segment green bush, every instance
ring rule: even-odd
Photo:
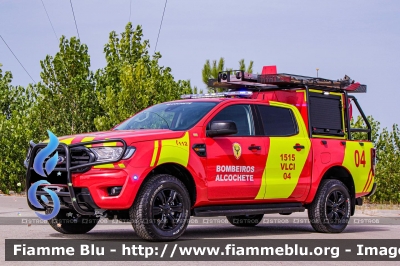
[[[19,193],[25,189],[25,176],[26,170],[23,165],[30,139],[36,142],[47,139],[46,130],[52,131],[56,136],[60,136],[95,131],[95,119],[98,130],[107,130],[138,111],[156,103],[177,99],[184,93],[191,93],[190,81],[175,81],[169,67],[158,66],[161,55],[157,53],[150,57],[148,50],[149,44],[147,40],[142,41],[143,34],[140,25],[134,30],[129,22],[119,40],[115,32],[110,32],[110,40],[105,46],[106,67],[97,71],[95,76],[90,69],[90,58],[87,46],[74,37],[66,39],[63,35],[60,39],[59,51],[53,56],[48,55],[40,63],[42,70],[40,74],[42,80],[36,84],[25,87],[11,85],[12,77],[11,71],[3,73],[0,65],[0,189],[4,194],[12,190]]]
[[[18,192],[24,189],[25,181],[25,169],[22,165],[27,152],[28,144],[32,134],[29,122],[29,116],[32,106],[31,91],[31,87],[11,86],[12,76],[11,72],[7,72],[3,75],[0,64],[0,105],[1,109],[0,118],[0,179],[0,190],[6,194],[11,190]]]

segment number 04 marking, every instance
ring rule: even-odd
[[[360,153],[357,149],[354,154],[354,159],[356,167],[359,167],[360,164],[362,164],[364,168],[366,164],[365,157],[365,151],[362,151],[361,155],[360,157]]]

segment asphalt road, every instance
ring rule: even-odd
[[[230,225],[223,216],[199,221],[207,224],[195,225],[189,225],[181,239],[211,239],[215,238],[232,239],[310,239],[341,239],[345,241],[349,239],[399,239],[400,247],[400,210],[376,210],[363,208],[357,210],[346,230],[339,234],[326,234],[316,233],[308,223],[302,223],[307,217],[307,213],[297,213],[290,216],[272,215],[265,215],[262,223],[252,228],[241,228]],[[37,218],[32,210],[27,207],[26,197],[16,196],[0,196],[0,233],[1,238],[0,245],[0,265],[53,265],[53,262],[5,262],[5,239],[76,239],[99,240],[133,240],[138,239],[129,223],[113,224],[109,221],[105,224],[100,224],[87,234],[81,235],[64,235],[54,231],[50,226],[26,222],[22,224],[1,224],[5,220],[13,218],[29,219]],[[309,265],[311,262],[276,262],[277,265]],[[107,262],[99,263],[95,264],[114,265],[132,264],[132,262]],[[201,265],[205,263],[193,261],[177,263],[184,265]],[[373,265],[377,262],[356,262],[351,264]],[[159,262],[146,262],[139,265],[159,265]],[[253,265],[255,262],[237,262],[238,265]],[[210,265],[220,265],[222,262],[206,262]],[[70,265],[70,262],[58,262],[57,265]],[[87,262],[74,262],[74,265],[85,265]],[[339,262],[323,262],[328,265],[335,265]],[[236,264],[234,262],[224,263],[225,264]],[[383,262],[389,265],[391,262]]]

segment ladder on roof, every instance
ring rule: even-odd
[[[241,70],[235,70],[233,71],[223,71],[218,74],[218,79],[211,79],[207,82],[209,87],[220,88],[225,88],[229,90],[236,90],[246,88],[246,89],[261,90],[265,90],[290,89],[303,88],[307,86],[311,88],[335,92],[346,91],[349,93],[366,93],[367,86],[356,82],[346,75],[343,79],[336,80],[332,80],[316,77],[311,77],[289,74],[284,73],[270,74],[253,74],[247,73]]]

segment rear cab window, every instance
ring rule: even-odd
[[[261,127],[263,131],[263,135],[268,136],[290,136],[298,134],[298,126],[294,115],[291,109],[280,107],[265,105],[256,105],[260,116],[261,123]]]

